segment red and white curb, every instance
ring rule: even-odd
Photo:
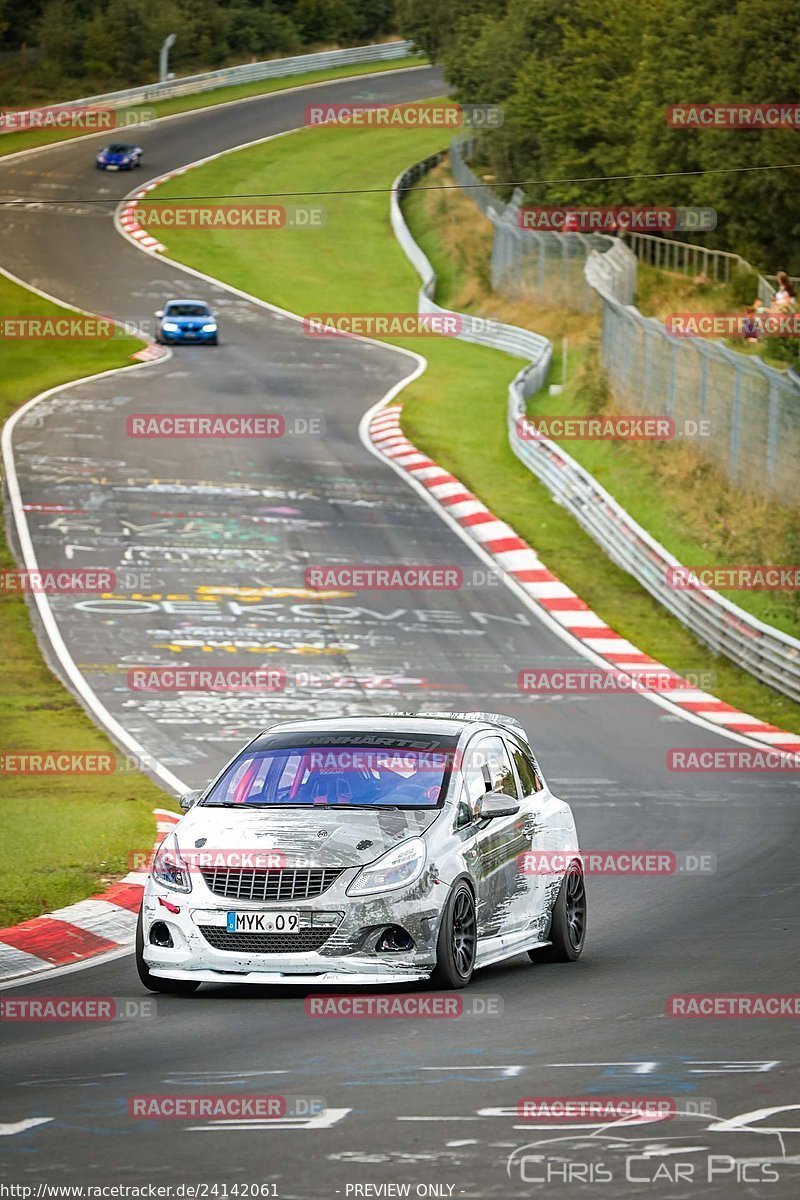
[[[674,686],[658,687],[658,696],[683,711],[732,732],[765,744],[774,749],[796,754],[800,749],[800,735],[789,733],[739,710],[704,691],[691,688],[678,674],[643,652],[613,630],[543,564],[532,548],[470,492],[458,479],[421,452],[406,438],[401,429],[402,404],[391,404],[377,411],[368,424],[368,435],[374,449],[417,482],[483,551],[570,635],[616,670],[649,668],[674,682]]]
[[[0,930],[0,981],[25,978],[53,968],[66,966],[132,945],[147,872],[133,871],[101,893],[58,910]],[[180,819],[180,814],[156,808],[157,846]]]
[[[125,203],[119,214],[119,223],[126,234],[143,247],[154,252],[164,251],[166,248],[141,225],[137,218],[138,201],[146,197],[147,192],[154,190],[155,184],[147,184]]]
[[[147,346],[130,356],[134,359],[143,362],[147,362],[156,361],[170,356],[169,351],[164,347],[154,342],[150,342]]]

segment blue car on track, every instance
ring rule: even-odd
[[[96,168],[103,170],[130,170],[141,166],[142,149],[135,145],[120,143],[113,143],[107,147],[103,148],[96,156]]]
[[[218,341],[218,328],[215,314],[206,302],[192,299],[169,300],[162,310],[158,310],[155,314],[159,321],[156,333],[156,341],[163,344],[190,343],[195,342],[216,345]]]

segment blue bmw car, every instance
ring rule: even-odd
[[[158,310],[155,314],[159,321],[155,341],[166,344],[197,342],[214,345],[218,343],[218,328],[215,314],[205,301],[183,299],[168,301],[162,310]]]
[[[113,143],[107,147],[103,148],[96,156],[96,168],[103,170],[130,170],[141,166],[142,149],[135,145],[119,143]]]

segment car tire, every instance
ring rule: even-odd
[[[137,972],[142,983],[147,989],[159,993],[185,995],[195,992],[200,986],[199,982],[163,978],[154,976],[149,970],[143,956],[144,942],[142,913],[140,909],[137,923],[135,945],[135,953]]]
[[[456,883],[447,901],[441,922],[437,943],[437,964],[431,975],[431,982],[434,986],[449,990],[461,989],[468,985],[473,974],[477,947],[477,924],[474,894],[464,879]]]
[[[218,344],[218,337],[214,337],[210,339],[209,340],[207,344],[208,344],[212,346],[217,346]]]
[[[536,962],[574,962],[580,958],[585,942],[587,919],[587,906],[584,873],[578,860],[572,862],[563,879],[552,911],[549,935],[551,945],[528,952],[530,959]]]

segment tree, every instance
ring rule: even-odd
[[[80,63],[82,56],[81,51],[84,23],[73,6],[66,0],[48,0],[43,10],[36,30],[38,45],[41,52],[44,79],[48,83],[56,84],[70,75],[74,64]]]
[[[226,15],[226,39],[231,55],[243,54],[258,58],[264,58],[273,53],[288,53],[298,48],[300,44],[299,31],[290,18],[275,4],[270,2],[253,4],[245,0],[230,5]]]
[[[293,18],[305,42],[346,42],[353,37],[358,21],[356,12],[346,0],[299,0],[296,6]]]
[[[425,52],[432,62],[437,63],[453,36],[458,10],[458,0],[397,0],[397,17],[400,33],[404,38],[412,41],[417,48]]]

